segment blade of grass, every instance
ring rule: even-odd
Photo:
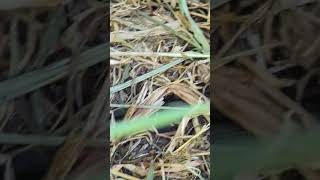
[[[147,73],[143,75],[138,77],[133,80],[125,81],[127,82],[111,87],[110,90],[110,94],[112,94],[120,91],[135,84],[145,80],[156,75],[164,72],[174,66],[184,61],[184,59],[178,59],[176,60],[175,60],[154,70]]]
[[[210,58],[210,55],[208,54],[204,54],[193,52],[174,53],[166,52],[121,52],[115,51],[117,52],[110,52],[110,55],[113,56],[136,56],[153,57],[158,57],[156,56],[165,57],[180,57],[197,58]]]
[[[197,24],[192,18],[189,12],[189,11],[186,0],[179,0],[180,11],[186,16],[189,21],[191,25],[192,30],[197,41],[201,44],[202,48],[202,52],[206,54],[208,54],[210,51],[210,46],[207,40],[202,31]]]
[[[146,180],[153,180],[154,178],[155,171],[154,173],[155,169],[154,162],[152,162],[150,167],[149,168],[147,175]]]
[[[178,37],[184,40],[190,44],[191,44],[195,47],[200,50],[202,49],[200,44],[197,42],[192,40],[192,38],[183,36],[179,33],[171,28],[160,22],[159,21],[152,18],[141,12],[137,12],[138,14],[152,22],[163,27],[166,30]]]
[[[48,66],[41,69],[35,70],[31,72],[23,74],[17,77],[0,82],[0,104],[4,102],[30,92],[47,85],[60,79],[64,77],[68,74],[67,72],[70,65],[70,60],[71,59],[67,58]],[[106,44],[103,44],[86,51],[79,56],[79,61],[80,63],[78,67],[80,70],[85,69],[96,64],[106,60],[106,57],[108,57],[107,51],[106,49],[108,48]]]
[[[175,18],[181,21],[181,18],[180,20],[178,13],[177,15],[177,11],[176,13],[171,6],[171,5],[168,4],[168,2],[164,2],[165,5],[174,16]],[[200,43],[199,45],[196,39],[195,40],[192,34],[188,31],[185,31],[186,35],[187,36],[194,42],[198,44],[200,47]]]
[[[129,121],[125,121],[118,123],[113,124],[110,129],[110,136],[111,140],[139,132],[147,130],[153,127],[158,128],[166,126],[169,124],[174,123],[180,121],[183,117],[188,116],[194,116],[202,114],[205,114],[210,112],[210,108],[208,104],[201,104],[199,105],[195,105],[180,111],[170,110],[168,110],[156,113],[150,117],[143,117],[135,119],[133,119]]]
[[[117,108],[128,108],[133,107],[147,109],[154,109],[169,110],[184,110],[186,109],[182,107],[178,107],[164,106],[158,106],[142,105],[136,105],[120,104],[110,104],[110,107]]]

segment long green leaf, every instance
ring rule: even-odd
[[[186,0],[179,0],[179,4],[181,12],[186,16],[189,21],[191,25],[192,30],[197,41],[201,44],[203,52],[203,53],[208,54],[210,51],[210,46],[206,38],[203,33],[203,32],[192,18],[189,12],[189,11]]]
[[[110,129],[110,136],[111,140],[113,139],[120,138],[124,136],[127,136],[138,132],[147,130],[153,127],[158,128],[160,128],[168,125],[169,124],[174,123],[180,121],[183,117],[188,116],[193,116],[202,114],[210,112],[210,108],[208,104],[199,104],[201,105],[197,105],[187,108],[184,110],[174,111],[176,110],[168,110],[156,113],[150,117],[147,117],[147,116],[135,119],[122,121],[123,122],[113,124]]]
[[[25,94],[47,85],[60,79],[64,77],[68,74],[68,70],[70,65],[70,58],[65,59],[58,62],[43,68],[27,73],[21,75],[17,77],[0,82],[0,104],[4,102]],[[103,44],[86,51],[79,56],[79,63],[80,63],[78,67],[80,70],[85,69],[98,63],[102,62],[106,60],[108,55],[107,50],[108,46],[105,44]]]
[[[124,83],[114,86],[110,88],[110,94],[112,94],[120,91],[135,84],[145,80],[151,77],[164,72],[174,66],[184,61],[184,59],[176,59],[178,60],[174,60],[174,61],[160,67],[141,76],[138,77],[133,80],[130,80]]]

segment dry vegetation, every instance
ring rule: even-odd
[[[213,6],[212,21],[214,25],[213,34],[213,45],[211,49],[215,52],[214,61],[211,70],[213,74],[212,78],[213,90],[213,105],[216,109],[215,140],[225,144],[239,142],[244,138],[235,140],[240,137],[270,138],[286,132],[282,128],[295,127],[301,133],[318,125],[320,100],[319,81],[319,45],[320,40],[319,31],[319,12],[320,4],[316,1],[309,0],[293,1],[282,0],[276,1],[268,0],[258,1],[247,1],[218,1]],[[268,159],[263,159],[255,164],[246,163],[245,167],[258,169],[262,168],[262,172],[254,172],[241,177],[245,179],[261,179],[261,177],[268,179],[319,179],[319,175],[316,170],[320,166],[308,164],[307,160],[295,160],[305,155],[303,149],[299,154],[291,159],[286,159],[285,153],[274,160]],[[282,169],[266,169],[261,166],[281,163],[291,161]],[[226,169],[231,162],[224,156],[226,163],[222,168]],[[288,148],[284,151],[290,154],[293,149]],[[314,160],[319,158],[314,153]],[[251,159],[256,157],[248,155]]]
[[[106,32],[107,26],[105,22],[107,11],[107,6],[106,2],[90,0],[70,1],[64,1],[64,4],[57,5],[60,0],[51,0],[43,4],[44,1],[22,1],[1,1],[0,22],[0,145],[0,179],[12,180],[17,179],[47,179],[85,179],[96,176],[102,177],[105,167],[105,140],[107,125],[106,119],[108,114],[105,109],[108,101],[107,97],[107,57]],[[11,9],[16,6],[19,9]]]
[[[116,86],[129,80],[133,82],[129,87],[111,94],[111,123],[124,119],[129,122],[132,118],[149,115],[159,111],[163,111],[165,107],[171,109],[189,104],[208,103],[209,99],[210,62],[209,55],[196,50],[194,46],[179,36],[191,35],[190,22],[180,13],[179,2],[175,0],[169,1],[152,1],[120,0],[111,2],[111,15],[110,19],[111,37],[111,72],[110,76],[112,86]],[[150,178],[161,179],[208,179],[210,174],[209,116],[200,116],[193,118],[184,118],[179,124],[138,134],[117,140],[111,141],[111,178],[138,179]],[[204,33],[207,42],[209,42],[210,19],[208,2],[188,1],[188,6],[192,17]],[[178,62],[164,72],[160,71],[163,66],[182,59],[186,59],[182,62]],[[144,77],[149,71],[156,71],[155,75],[149,76],[135,84],[139,77]],[[188,54],[194,58],[186,58],[181,52]],[[156,107],[163,107],[162,110]]]

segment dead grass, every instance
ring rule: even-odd
[[[319,93],[315,93],[319,87],[319,83],[314,82],[319,78],[314,76],[319,70],[319,3],[315,1],[280,1],[265,0],[261,1],[220,1],[216,4],[213,15],[213,22],[215,26],[212,50],[217,53],[211,69],[214,75],[211,80],[214,85],[213,92],[213,105],[221,116],[217,116],[217,125],[229,123],[242,128],[236,131],[222,135],[216,134],[215,139],[223,138],[230,139],[246,134],[259,139],[266,138],[273,138],[289,132],[282,130],[290,124],[294,124],[301,132],[311,128],[318,124],[319,111],[314,109],[319,105]],[[307,179],[319,179],[319,175],[308,167],[291,163],[286,169],[273,169],[277,173],[271,173],[265,169],[260,172],[251,172],[244,175],[238,172],[243,179],[260,179],[261,176],[272,179],[299,179],[303,177]],[[220,126],[225,129],[229,129],[230,125]],[[282,159],[280,158],[273,161],[281,163]],[[257,162],[263,167],[264,162]],[[227,169],[228,161],[226,166],[221,169]],[[293,177],[298,172],[299,176]],[[229,144],[226,140],[223,144]],[[254,165],[248,164],[248,168]],[[268,159],[266,162],[272,161]]]
[[[108,84],[106,71],[107,65],[106,25],[105,21],[107,12],[106,2],[99,1],[91,2],[85,0],[75,1],[67,1],[62,5],[58,6],[59,0],[41,1],[21,1],[2,1],[0,11],[0,81],[0,139],[1,179],[80,179],[93,172],[103,172],[104,168],[101,164],[105,164],[104,142],[107,126],[107,113],[100,110],[107,106],[107,97]]]
[[[210,64],[209,57],[199,51],[191,44],[181,37],[191,33],[188,21],[179,12],[178,1],[171,1],[169,5],[175,13],[171,12],[163,1],[123,1],[111,1],[111,19],[110,23],[111,31],[111,80],[113,87],[132,79],[133,84],[129,87],[116,93],[112,93],[110,99],[113,106],[111,113],[111,123],[124,119],[129,120],[133,118],[152,114],[158,111],[157,107],[175,107],[187,104],[197,104],[201,102],[210,102],[209,96]],[[181,179],[208,178],[210,174],[209,132],[210,122],[209,117],[197,117],[193,118],[184,118],[179,125],[138,134],[112,142],[111,147],[111,178],[138,179],[143,179],[154,174],[155,178],[172,179]],[[193,18],[204,32],[209,43],[210,17],[208,11],[209,7],[208,3],[194,2],[188,1],[189,9]],[[136,78],[180,58],[185,58],[186,60],[172,67],[164,72],[159,73],[138,83],[133,83]],[[170,28],[170,30],[141,15],[140,12]],[[192,60],[186,57],[188,53],[201,56]],[[119,108],[127,105],[128,108]],[[141,108],[146,105],[150,108]],[[173,34],[171,30],[178,34]]]

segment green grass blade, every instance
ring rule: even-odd
[[[202,49],[200,44],[195,41],[192,40],[193,38],[182,36],[182,35],[171,28],[160,22],[159,21],[152,18],[141,12],[137,12],[138,14],[152,22],[163,27],[164,29],[178,37],[184,40],[190,44],[191,44],[198,49]]]
[[[68,74],[68,70],[70,65],[70,58],[65,59],[41,69],[35,70],[31,72],[23,74],[17,77],[0,82],[0,104],[4,102],[12,99],[35,90],[58,80],[64,77]],[[85,69],[98,63],[105,61],[108,55],[106,49],[108,48],[106,44],[103,44],[86,51],[79,56],[79,67],[78,65],[79,70]]]
[[[185,15],[189,21],[191,25],[192,30],[197,41],[201,44],[203,51],[203,53],[207,54],[210,53],[210,46],[206,38],[203,33],[203,32],[192,18],[189,12],[189,11],[186,0],[179,0],[179,3],[180,9],[183,15]]]
[[[155,172],[155,167],[154,162],[152,162],[147,174],[146,180],[153,180],[154,178],[155,173],[154,170]]]
[[[172,110],[168,110],[156,113],[150,117],[143,117],[135,119],[123,121],[119,123],[113,124],[110,129],[110,136],[111,140],[119,138],[133,134],[138,132],[147,130],[153,127],[159,128],[169,125],[167,124],[175,123],[181,120],[183,117],[188,116],[193,116],[210,112],[210,108],[208,104],[199,104],[201,105],[196,105],[185,109],[185,110],[178,111]]]
[[[110,90],[110,94],[112,94],[120,91],[126,88],[131,86],[132,85],[143,81],[158,74],[162,73],[174,66],[184,61],[184,59],[178,59],[176,60],[175,60],[154,70],[147,73],[143,75],[138,77],[133,80],[125,81],[127,82],[111,87]]]

